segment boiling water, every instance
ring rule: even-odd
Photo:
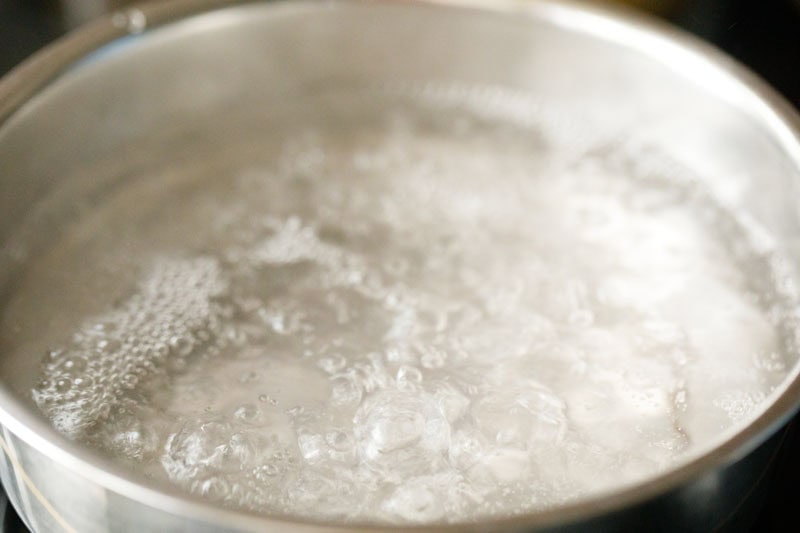
[[[672,467],[733,424],[747,418],[783,377],[795,341],[796,301],[783,265],[751,220],[718,204],[687,170],[641,145],[594,142],[559,118],[512,95],[431,90],[354,99],[329,99],[326,120],[299,119],[269,146],[185,172],[165,172],[133,181],[80,221],[30,273],[7,312],[19,350],[46,355],[33,397],[58,430],[153,478],[230,507],[324,519],[403,522],[462,521],[545,508],[627,484]]]

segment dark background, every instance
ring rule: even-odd
[[[762,76],[800,110],[800,0],[629,0],[624,2],[657,15],[718,46]],[[126,0],[0,0],[0,76],[34,52],[79,24],[106,10],[118,7]],[[800,432],[797,428],[799,420],[792,423],[784,441],[782,453],[776,458],[773,471],[767,480],[765,505],[753,524],[751,519],[731,526],[734,531],[775,532],[800,532]],[[3,516],[7,504],[0,498],[0,532],[20,532],[25,530],[11,509]]]

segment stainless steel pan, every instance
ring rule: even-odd
[[[243,135],[239,125],[249,110],[282,102],[311,87],[327,84],[357,86],[390,82],[449,82],[510,87],[571,108],[588,122],[618,134],[636,131],[700,174],[731,203],[745,209],[773,233],[792,260],[799,259],[797,193],[800,182],[800,143],[797,114],[763,82],[717,51],[677,31],[635,15],[558,1],[333,1],[225,2],[214,0],[179,0],[152,4],[112,14],[61,40],[12,72],[0,84],[0,300],[14,288],[14,277],[69,217],[78,217],[105,188],[153,168],[170,169],[190,159],[198,166]],[[167,487],[153,487],[135,473],[120,470],[55,432],[28,399],[37,371],[38,357],[12,358],[4,356],[0,338],[0,421],[2,425],[0,477],[16,508],[34,531],[314,531],[338,529],[329,525],[222,509]],[[660,528],[705,530],[720,526],[747,498],[766,468],[777,441],[768,439],[792,416],[800,400],[797,360],[785,382],[750,424],[725,434],[713,447],[683,466],[630,488],[540,513],[464,526],[444,526],[419,530],[496,530]]]

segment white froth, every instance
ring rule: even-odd
[[[191,353],[197,345],[215,336],[219,310],[212,300],[226,289],[226,284],[215,260],[201,258],[184,260],[176,259],[157,260],[136,293],[117,310],[86,322],[86,327],[75,333],[69,343],[49,352],[43,371],[43,379],[34,391],[34,398],[60,431],[75,437],[107,417],[126,392],[142,386],[168,364],[177,364]]]

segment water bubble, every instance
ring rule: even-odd
[[[400,391],[387,390],[378,392],[367,398],[354,416],[354,427],[356,439],[361,457],[369,467],[390,478],[417,472],[424,472],[437,467],[449,445],[450,427],[435,398],[425,393],[410,395]]]
[[[199,482],[194,490],[197,493],[201,496],[211,501],[221,501],[226,498],[230,491],[230,487],[223,477],[213,477]]]
[[[277,476],[281,473],[281,469],[277,465],[273,463],[267,463],[267,464],[256,467],[254,475],[259,481],[266,482],[270,481],[270,478],[273,478]]]
[[[345,375],[339,375],[331,379],[331,400],[335,406],[349,406],[356,405],[361,401],[362,393],[361,387],[356,383],[352,377]]]
[[[72,386],[72,380],[68,377],[64,376],[57,379],[55,383],[55,387],[57,392],[64,393],[70,390]]]
[[[323,437],[319,435],[315,435],[303,434],[298,437],[298,444],[301,454],[306,461],[312,464],[321,460],[326,451],[326,447]]]
[[[343,431],[339,430],[333,430],[335,431],[328,432],[325,437],[326,443],[333,449],[340,452],[345,452],[350,450],[353,444],[350,435]]]
[[[482,455],[483,448],[483,444],[478,436],[463,430],[459,430],[452,437],[451,445],[448,451],[450,460],[453,464],[466,471],[479,460]]]
[[[440,487],[429,487],[425,480],[414,480],[397,488],[383,504],[383,509],[396,519],[398,518],[413,523],[428,523],[442,520],[446,512],[442,500]]]
[[[343,370],[347,363],[346,359],[342,355],[337,353],[319,360],[318,365],[322,370],[329,374],[335,374]]]
[[[461,392],[455,387],[446,382],[439,381],[435,384],[434,397],[436,398],[448,421],[452,424],[466,414],[470,405],[470,400]]]
[[[164,343],[157,343],[153,349],[153,356],[158,359],[162,359],[166,358],[169,353],[169,347]]]
[[[138,377],[133,373],[129,373],[122,376],[121,381],[122,387],[126,389],[134,389],[138,383]]]
[[[754,355],[754,360],[756,367],[771,373],[778,373],[786,371],[786,364],[783,356],[779,353],[772,351],[760,352]]]
[[[443,367],[445,365],[447,357],[447,353],[443,350],[439,348],[431,346],[425,346],[420,349],[420,363],[424,368],[431,369],[435,369]]]
[[[169,345],[179,357],[184,357],[188,356],[191,352],[194,344],[190,337],[191,336],[171,336],[168,342]]]
[[[422,374],[419,369],[411,366],[403,365],[398,370],[396,375],[397,387],[401,390],[415,390],[422,381]]]
[[[507,483],[523,479],[529,475],[528,473],[531,467],[531,457],[524,451],[512,448],[504,448],[500,447],[485,451],[480,457],[479,463],[472,467],[471,475],[488,476],[496,482]]]
[[[261,413],[259,409],[255,405],[251,404],[244,404],[237,407],[234,411],[234,416],[239,420],[246,423],[250,424],[255,422],[259,420]]]
[[[548,391],[537,385],[522,389],[484,392],[484,396],[472,406],[471,412],[477,423],[489,439],[505,447],[516,447],[524,450],[535,447],[538,442],[555,444],[562,439],[567,426],[567,421],[564,402]]]
[[[71,356],[62,360],[61,367],[67,372],[74,374],[79,374],[83,372],[86,368],[86,361],[84,358],[77,356]]]

